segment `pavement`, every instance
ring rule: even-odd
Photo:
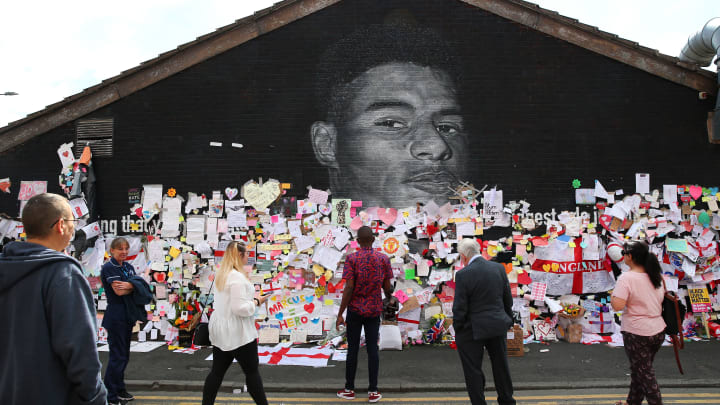
[[[549,344],[532,343],[525,346],[524,356],[508,358],[515,390],[531,390],[614,388],[627,388],[629,384],[629,363],[622,347],[611,347],[606,344],[588,345],[557,342]],[[464,379],[459,357],[455,350],[445,345],[406,346],[402,351],[380,351],[379,388],[381,392],[465,391]],[[191,391],[200,392],[212,362],[204,359],[212,353],[210,348],[201,349],[192,354],[173,353],[164,346],[147,353],[131,353],[125,377],[129,390]],[[655,359],[656,375],[661,387],[704,388],[720,388],[720,340],[687,342],[680,355],[685,374],[679,374],[671,346],[661,348]],[[260,372],[267,392],[334,392],[344,386],[345,363],[330,360],[327,367],[278,366],[260,365]],[[227,392],[244,387],[244,377],[239,365],[233,365],[227,372],[221,390]],[[365,352],[361,347],[356,384],[357,391],[363,391],[367,382],[367,358]],[[482,365],[487,381],[487,390],[494,390],[489,360],[486,354]],[[106,365],[108,353],[100,352],[101,361]]]

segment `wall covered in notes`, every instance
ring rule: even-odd
[[[307,186],[333,189],[337,198],[363,199],[371,204],[401,206],[433,196],[443,200],[450,187],[467,180],[478,187],[498,185],[508,200],[527,198],[539,213],[572,208],[575,196],[561,193],[574,178],[591,185],[596,178],[616,189],[630,188],[635,180],[628,173],[651,172],[658,183],[697,182],[710,185],[715,179],[720,146],[707,143],[705,120],[713,100],[698,100],[695,91],[458,2],[366,2],[344,1],[251,41],[86,116],[114,118],[113,158],[95,158],[100,214],[115,220],[126,214],[127,190],[148,183],[163,183],[181,190],[213,190],[263,176],[292,184],[289,195],[304,195]],[[65,125],[1,155],[0,178],[9,176],[13,182],[54,179],[58,170],[52,157],[58,145],[75,141],[74,124]],[[351,40],[354,33],[376,23],[397,26],[401,23],[432,33],[394,34],[397,43],[416,43],[415,49],[398,49],[378,34],[364,42]],[[0,212],[17,215],[18,200],[0,192]],[[356,74],[361,78],[330,92],[330,83],[343,81]],[[352,66],[344,65],[353,53],[363,57]],[[362,102],[373,111],[359,115]],[[436,68],[422,69],[416,59]],[[364,90],[364,98],[356,99],[353,95]]]

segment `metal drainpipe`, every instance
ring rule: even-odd
[[[683,48],[679,56],[680,61],[694,63],[703,66],[709,66],[712,61],[720,52],[720,18],[716,17],[708,21],[701,30],[689,37],[687,43]],[[716,97],[716,103],[712,120],[711,143],[720,143],[720,93]],[[715,62],[716,66],[720,67],[720,58],[716,58]],[[718,75],[718,87],[720,87],[720,75]]]

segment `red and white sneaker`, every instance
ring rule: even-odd
[[[344,389],[337,392],[337,396],[340,398],[348,400],[354,400],[355,398],[355,392],[352,390]]]
[[[382,396],[379,392],[375,391],[376,392],[369,392],[368,395],[369,401],[370,403],[374,403],[379,402],[382,397]]]

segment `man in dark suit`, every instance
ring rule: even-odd
[[[486,405],[484,396],[485,378],[481,368],[484,350],[487,349],[492,365],[493,378],[498,396],[497,400],[500,405],[517,404],[513,398],[513,388],[507,360],[506,345],[506,334],[512,324],[512,298],[509,283],[503,265],[487,261],[481,257],[479,243],[473,239],[462,239],[458,245],[458,252],[465,267],[455,275],[456,288],[453,309],[453,323],[458,351],[462,364],[469,396],[473,405]]]

